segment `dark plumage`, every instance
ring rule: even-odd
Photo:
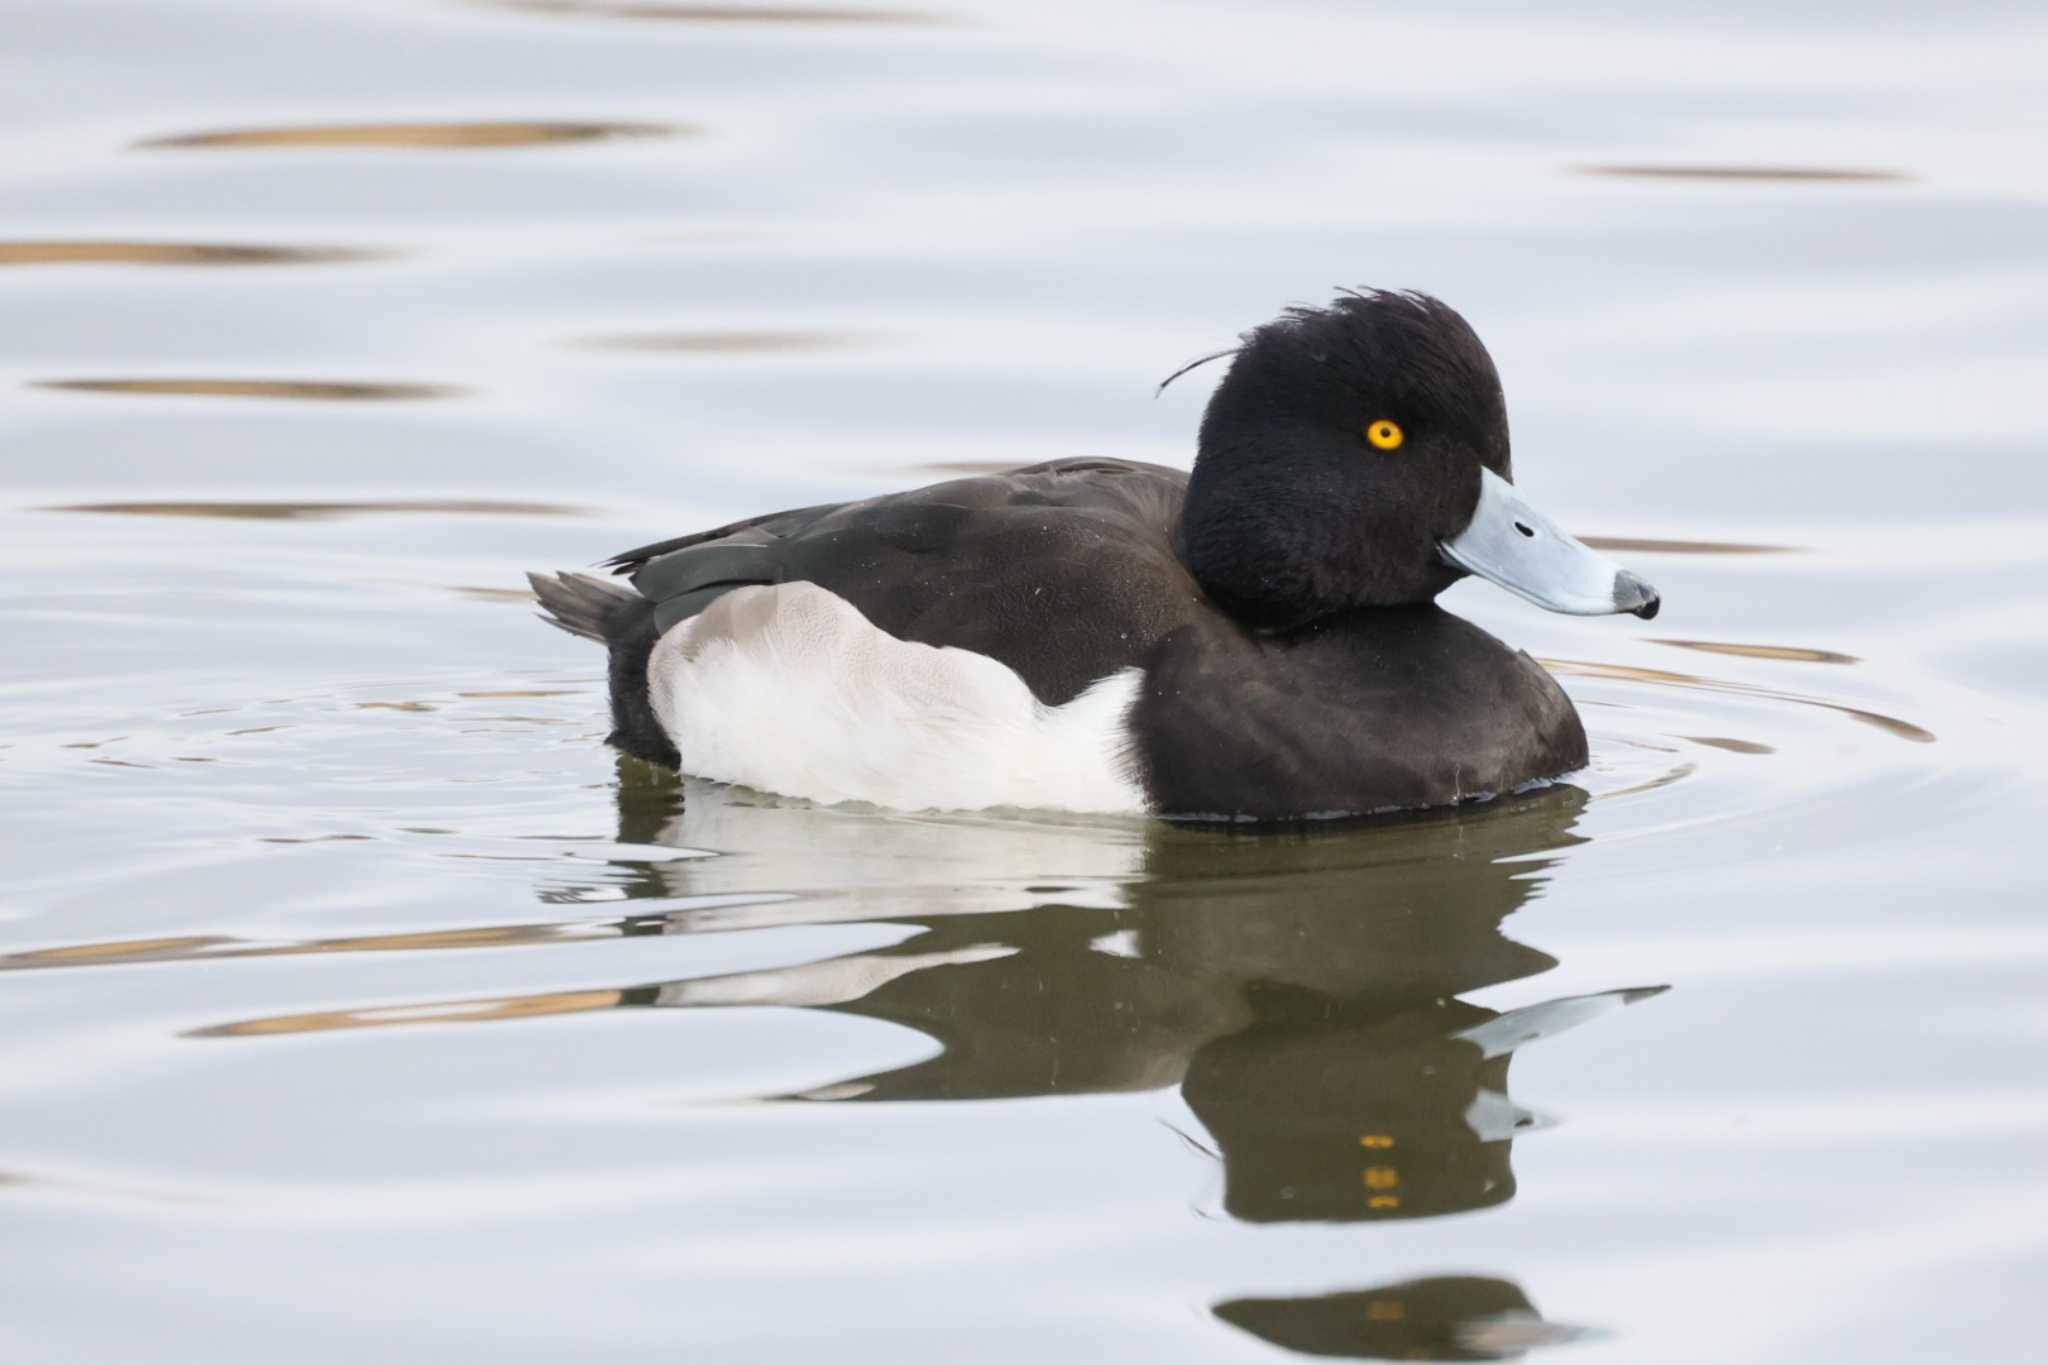
[[[1526,551],[1515,535],[1475,549],[1482,520],[1513,515],[1507,418],[1499,380],[1484,346],[1458,313],[1423,294],[1347,293],[1326,309],[1297,309],[1246,334],[1206,411],[1193,475],[1130,461],[1077,458],[855,502],[778,513],[624,552],[608,562],[637,592],[578,575],[534,578],[545,608],[562,627],[609,644],[615,745],[653,761],[687,766],[647,702],[647,657],[658,638],[726,593],[745,585],[806,582],[836,593],[882,631],[906,641],[978,651],[1015,670],[1042,704],[1056,707],[1121,669],[1145,671],[1126,719],[1128,753],[1153,808],[1167,814],[1278,818],[1446,804],[1561,775],[1587,762],[1586,737],[1568,697],[1530,658],[1431,604],[1462,573],[1451,553],[1516,591],[1564,610],[1655,612],[1655,592],[1619,571],[1594,605],[1535,580],[1563,565],[1583,577],[1593,556],[1559,532],[1530,543],[1531,566],[1481,567]],[[1532,511],[1512,529],[1537,539]]]
[[[657,721],[648,695],[648,660],[659,636],[654,602],[617,584],[578,574],[527,575],[547,614],[544,618],[568,632],[607,645],[609,652],[608,682],[614,726],[606,741],[634,757],[672,768],[681,767],[680,755]]]
[[[1443,805],[1504,792],[1585,766],[1588,755],[1585,733],[1569,698],[1541,666],[1463,619],[1426,605],[1349,611],[1286,633],[1260,635],[1208,617],[1174,632],[1152,653],[1132,716],[1133,746],[1146,788],[1167,812],[1182,814],[1267,818],[1346,814]]]
[[[1461,576],[1438,558],[1434,545],[1465,527],[1478,495],[1481,467],[1511,479],[1507,419],[1499,378],[1483,345],[1458,313],[1426,295],[1378,293],[1341,296],[1328,310],[1295,309],[1248,334],[1208,406],[1201,428],[1200,455],[1188,486],[1184,550],[1187,563],[1217,604],[1248,625],[1289,626],[1352,607],[1398,605],[1430,600]],[[1384,418],[1398,423],[1407,436],[1398,453],[1384,459],[1362,439],[1368,423]]]
[[[1166,631],[1192,618],[1201,594],[1171,549],[1186,476],[1165,467],[1113,460],[1071,459],[855,502],[783,513],[619,554],[607,563],[656,604],[655,621],[664,632],[736,585],[799,581],[815,583],[852,602],[874,625],[902,639],[987,653],[1019,672],[1042,702],[1062,704],[1100,678],[1132,663]]]

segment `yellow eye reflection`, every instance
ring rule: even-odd
[[[1366,435],[1371,444],[1379,449],[1390,451],[1396,449],[1402,445],[1406,435],[1400,425],[1388,419],[1382,418],[1371,423],[1366,429]]]

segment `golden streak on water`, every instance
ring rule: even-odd
[[[388,259],[398,253],[383,250],[331,247],[295,247],[241,244],[221,244],[99,240],[0,240],[0,267],[72,264],[136,264],[154,266],[231,266],[330,263]]]
[[[496,149],[624,138],[678,135],[696,131],[684,125],[611,122],[494,121],[490,122],[407,122],[332,124],[212,130],[143,140],[133,145],[141,149],[192,148],[289,148]]]
[[[1653,639],[1652,643],[1716,654],[1788,662],[1800,662],[1848,665],[1862,663],[1861,657],[1838,652],[1801,647],[1702,641],[1661,638]]]
[[[1746,755],[1768,755],[1777,752],[1772,745],[1729,737],[1711,736],[1678,736],[1689,742],[1729,752]]]
[[[45,969],[57,967],[379,952],[405,952],[560,943],[619,937],[627,931],[621,921],[584,922],[560,921],[300,940],[267,944],[225,936],[194,936],[112,941],[30,950],[0,956],[0,971]]]
[[[458,698],[540,698],[576,695],[571,691],[564,689],[501,689],[495,690],[462,691],[457,693]]]
[[[166,960],[188,960],[205,954],[207,950],[236,941],[222,936],[182,936],[71,945],[26,951],[0,956],[0,969],[13,970],[27,968]]]
[[[1691,166],[1652,164],[1582,165],[1571,168],[1581,174],[1604,177],[1731,182],[1782,183],[1902,183],[1915,179],[1910,173],[1890,169],[1720,165]]]
[[[814,5],[727,5],[682,3],[671,0],[477,0],[492,7],[529,13],[576,17],[708,23],[935,25],[956,22],[947,16],[929,11]]]
[[[1934,743],[1937,737],[1923,728],[1899,718],[1814,697],[1677,672],[1624,665],[1545,658],[1537,661],[1555,675],[1597,678],[1697,689],[1792,703],[1830,710],[1883,730],[1911,743]]]
[[[1642,794],[1668,787],[1686,779],[1697,771],[1697,765],[1690,763],[1682,763],[1651,779],[1631,786],[1597,794],[1591,799],[1605,801]]]
[[[710,354],[774,354],[836,349],[857,345],[860,339],[852,332],[785,330],[720,330],[716,331],[630,334],[590,338],[575,344],[591,348],[647,352]]]
[[[287,400],[336,401],[410,401],[456,396],[466,391],[456,386],[403,382],[378,382],[192,378],[100,378],[32,381],[31,387],[57,391],[193,397],[230,397]]]
[[[1584,544],[1598,550],[1622,553],[1655,554],[1753,555],[1803,553],[1800,547],[1750,543],[1625,537],[1587,536],[1582,538]]]
[[[548,992],[528,995],[271,1016],[188,1030],[183,1037],[236,1037],[315,1032],[409,1024],[489,1022],[612,1009],[625,1003],[625,992],[617,989]]]
[[[49,506],[37,510],[95,514],[217,518],[252,520],[309,520],[361,515],[380,515],[398,513],[503,515],[545,517],[569,517],[587,515],[585,509],[558,504],[470,499],[422,499],[350,502],[212,502],[189,501],[92,503]]]

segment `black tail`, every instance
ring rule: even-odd
[[[607,645],[614,636],[616,625],[636,606],[650,605],[638,593],[620,584],[577,573],[539,574],[530,572],[527,576],[543,608],[543,619],[570,633]]]
[[[680,756],[653,712],[648,689],[648,662],[658,636],[654,603],[629,587],[583,574],[527,575],[543,609],[542,619],[569,633],[604,644],[609,650],[609,680],[613,730],[607,741],[630,755],[672,768],[680,768]]]

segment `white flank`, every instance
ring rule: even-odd
[[[1126,716],[1142,673],[1134,667],[1109,676],[1061,707],[1041,705],[1016,672],[984,654],[901,641],[876,627],[847,601],[811,583],[736,588],[660,638],[649,662],[652,706],[692,775],[826,803],[861,802],[902,810],[1055,809],[1082,813],[1143,814],[1149,808],[1126,760]]]

